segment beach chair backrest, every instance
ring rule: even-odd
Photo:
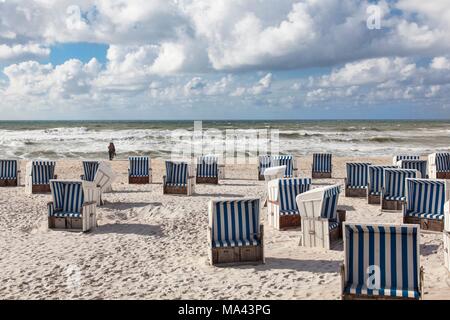
[[[129,160],[129,172],[130,176],[135,177],[144,177],[149,176],[150,158],[147,156],[133,156],[128,158]]]
[[[17,160],[0,160],[0,179],[13,179],[17,178],[18,165]]]
[[[96,174],[95,175],[94,181],[93,181],[96,186],[100,187],[101,191],[103,192],[107,190],[112,184],[115,179],[115,175],[112,169],[110,164],[103,161],[99,163]]]
[[[401,160],[396,164],[400,167],[398,168],[407,169],[412,169],[416,170],[420,173],[422,178],[426,178],[427,176],[427,161],[425,160]]]
[[[405,154],[401,155],[397,155],[393,157],[393,165],[396,165],[398,161],[405,160],[419,160],[420,158],[420,156],[418,155],[408,155]]]
[[[417,170],[407,169],[385,169],[384,174],[383,197],[387,196],[392,198],[396,198],[399,200],[405,197],[406,183],[406,178],[420,178],[420,174]]]
[[[324,191],[323,201],[321,213],[321,218],[325,218],[331,221],[337,221],[337,207],[339,196],[341,190],[340,185],[333,185],[335,186],[326,187]]]
[[[258,157],[259,167],[259,174],[262,175],[264,174],[265,169],[266,169],[272,166],[271,163],[271,156],[269,155],[261,155]]]
[[[180,185],[186,185],[189,173],[189,166],[187,162],[180,162],[166,161],[166,180],[168,183]]]
[[[64,212],[76,213],[80,213],[81,211],[84,199],[83,185],[82,181],[51,180],[50,185],[54,205],[56,209],[60,209]]]
[[[349,293],[358,294],[393,296],[399,297],[420,298],[420,252],[419,248],[420,230],[418,225],[390,225],[376,224],[372,225],[344,223],[344,260],[345,270],[344,281]]]
[[[32,183],[34,185],[42,185],[49,184],[49,180],[54,178],[54,174],[56,162],[54,161],[44,161],[38,160],[36,161],[32,161],[31,167]]]
[[[265,169],[264,174],[265,181],[268,182],[272,180],[279,179],[284,177],[285,169],[286,171],[286,166],[275,166],[277,167],[272,167]]]
[[[313,171],[316,172],[331,172],[332,168],[332,154],[326,153],[314,153],[313,156]]]
[[[302,217],[315,219],[324,218],[333,221],[337,221],[337,205],[339,197],[340,189],[340,185],[333,185],[331,186],[321,187],[310,190],[304,193],[300,194],[296,197],[296,201],[299,212]]]
[[[211,200],[209,204],[209,226],[211,229],[211,238],[214,243],[219,243],[223,246],[239,243],[243,245],[249,245],[254,244],[257,239],[260,235],[260,199],[229,199],[227,200]]]
[[[218,177],[218,157],[213,155],[204,155],[206,156],[201,156],[197,158],[197,176],[200,177]]]
[[[424,179],[408,178],[406,181],[406,197],[407,201],[406,206],[406,211],[411,212],[428,214],[439,215],[444,215],[444,206],[450,195],[450,191],[448,187],[450,183],[443,180],[432,180]]]
[[[374,194],[378,195],[381,194],[383,184],[384,180],[384,169],[394,168],[398,168],[398,166],[392,166],[376,165],[372,165],[368,167],[368,180],[369,178],[368,190],[369,194]]]
[[[278,184],[279,195],[280,205],[280,211],[290,211],[297,210],[296,197],[300,194],[310,190],[311,184],[311,178],[282,178],[284,179],[279,179]]]
[[[346,163],[347,179],[347,186],[352,187],[358,188],[362,188],[367,187],[368,183],[368,167],[372,164],[368,163]]]
[[[439,172],[450,172],[450,153],[446,152],[443,152],[439,153],[435,153],[429,156],[429,159],[430,165],[434,165],[436,167],[436,171]]]
[[[284,177],[292,177],[294,173],[293,171],[294,169],[294,157],[291,155],[279,155],[275,156],[272,156],[271,165],[274,166],[286,166]]]
[[[82,162],[83,166],[84,176],[84,180],[89,181],[94,181],[96,173],[97,173],[98,167],[100,163],[99,161],[84,161]]]

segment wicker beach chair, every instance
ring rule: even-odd
[[[0,160],[0,187],[17,186],[19,186],[20,182],[20,172],[17,160]]]
[[[384,169],[394,168],[398,168],[398,166],[373,165],[368,167],[368,189],[367,194],[368,204],[381,204],[381,197],[382,189],[384,178]]]
[[[166,174],[163,178],[163,194],[179,194],[192,195],[195,191],[195,178],[192,173],[192,168],[187,162],[183,162],[165,161],[166,169]]]
[[[402,206],[406,199],[405,193],[406,189],[406,178],[421,178],[420,174],[417,170],[409,169],[397,169],[393,168],[391,169],[384,169],[384,178],[381,197],[381,210],[393,211],[397,211],[402,210]]]
[[[201,184],[218,184],[219,178],[223,173],[221,175],[220,170],[223,170],[223,166],[219,166],[219,157],[212,155],[207,155],[203,156],[199,156],[197,159],[196,172],[196,183]]]
[[[84,160],[86,161],[82,161],[83,170],[84,174],[80,175],[81,180],[88,181],[94,181],[95,176],[97,172],[100,161],[90,160]]]
[[[393,158],[393,165],[397,165],[397,162],[403,160],[419,160],[420,158],[420,156],[418,155],[406,154],[403,154],[399,155],[395,155]]]
[[[427,169],[427,160],[401,160],[397,162],[398,167],[404,169],[412,169],[416,170],[421,174],[421,178],[424,179],[428,178]]]
[[[312,172],[312,178],[331,178],[332,176],[332,154],[326,153],[314,153],[313,155]]]
[[[27,163],[26,167],[25,184],[25,190],[28,194],[39,193],[50,193],[50,180],[58,177],[54,174],[55,170],[56,162],[54,161],[49,161],[35,160]]]
[[[128,180],[129,184],[147,184],[152,183],[152,176],[151,161],[150,157],[146,156],[133,156],[128,158],[129,162],[128,175]]]
[[[286,166],[284,177],[286,178],[295,177],[298,171],[296,161],[293,155],[275,155],[271,156],[267,155],[259,156],[258,175],[258,180],[264,180],[264,173],[265,169],[272,167],[281,166]]]
[[[345,197],[367,197],[368,179],[368,167],[372,164],[368,163],[346,163],[346,171],[347,175],[345,181]]]
[[[428,156],[429,171],[429,177],[432,179],[450,179],[450,152],[443,152],[441,153],[434,153]]]

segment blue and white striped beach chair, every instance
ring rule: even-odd
[[[420,160],[420,156],[419,155],[415,155],[409,154],[410,155],[404,154],[400,155],[397,155],[393,157],[393,165],[397,165],[397,162],[403,160]]]
[[[269,225],[277,229],[283,229],[293,227],[298,227],[302,224],[296,202],[296,196],[309,190],[311,186],[311,178],[283,178],[281,179],[275,179],[268,182],[267,216],[268,218]]]
[[[150,157],[146,156],[132,156],[127,159],[129,159],[128,178],[129,184],[145,184],[152,183],[152,176],[151,161]]]
[[[345,181],[345,197],[367,197],[368,179],[368,167],[372,164],[368,163],[346,163],[346,171],[347,175]]]
[[[402,210],[402,206],[406,199],[406,178],[420,178],[420,174],[417,170],[409,169],[391,169],[384,169],[384,183],[382,188],[381,203],[381,210],[393,210],[395,211]]]
[[[51,229],[66,229],[80,231],[84,232],[96,227],[97,223],[96,218],[96,207],[95,194],[99,192],[93,182],[81,181],[55,180],[50,180],[50,185],[53,201],[48,203],[48,227]]]
[[[326,153],[314,153],[313,155],[312,172],[312,178],[331,178],[332,174],[332,154]]]
[[[293,155],[273,155],[271,156],[267,155],[259,156],[258,175],[258,180],[264,180],[264,173],[265,169],[272,167],[281,166],[286,166],[286,170],[284,176],[286,178],[295,177],[297,172],[297,168],[295,159]]]
[[[429,172],[429,177],[432,179],[450,179],[450,152],[442,152],[440,153],[434,153],[428,156]]]
[[[192,173],[192,168],[187,162],[183,162],[165,161],[166,170],[166,174],[163,178],[163,194],[182,194],[191,195],[194,193],[195,183],[195,178]]]
[[[427,170],[427,161],[425,160],[400,160],[397,164],[399,168],[406,169],[413,169],[418,171],[421,175],[421,179],[425,179],[428,177]]]
[[[80,176],[81,180],[90,181],[94,181],[98,168],[100,164],[100,161],[99,161],[85,160],[87,161],[82,161],[83,171],[85,173]]]
[[[338,203],[341,186],[339,184],[313,189],[298,195],[296,201],[301,218],[302,224],[302,237],[301,242],[302,246],[311,247],[318,247],[330,249],[332,242],[342,237],[342,233],[341,229],[342,223],[345,219],[346,211],[338,209]]]
[[[0,186],[18,186],[20,182],[20,175],[19,177],[20,172],[17,160],[0,160]]]
[[[50,185],[49,181],[52,179],[56,179],[58,177],[54,174],[55,170],[56,162],[54,161],[49,161],[35,160],[29,162],[26,167],[25,186],[25,191],[30,194],[35,193],[50,193]]]
[[[208,240],[210,251],[209,260],[212,265],[232,263],[264,263],[263,225],[260,222],[260,199],[239,198],[237,199],[211,200],[209,204],[209,213]]]
[[[205,156],[201,156],[197,158],[196,175],[196,183],[218,184],[219,178],[219,157],[211,155],[207,155]]]
[[[442,180],[433,180],[408,178],[406,181],[406,202],[403,208],[403,222],[406,223],[420,224],[421,229],[441,232],[444,228],[444,205],[449,200],[450,194],[450,181]]]
[[[344,263],[341,267],[341,285],[342,299],[350,300],[361,299],[422,299],[423,289],[423,270],[420,266],[420,249],[419,245],[420,235],[420,229],[418,225],[398,224],[356,224],[344,223]]]
[[[368,204],[380,204],[383,183],[384,181],[384,169],[397,168],[399,167],[397,166],[376,165],[372,165],[368,167],[368,193],[367,191]]]

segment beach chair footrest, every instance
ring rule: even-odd
[[[150,182],[150,178],[149,176],[145,176],[135,177],[129,176],[128,182],[130,183],[128,184],[149,184]]]
[[[279,220],[279,229],[285,229],[301,227],[301,218],[300,214],[293,214],[289,215],[280,215]]]
[[[436,179],[450,179],[450,172],[436,172]]]
[[[444,229],[444,220],[430,219],[422,219],[417,217],[405,216],[403,218],[403,223],[410,224],[419,224],[421,229],[422,230],[433,231],[442,232]]]
[[[315,179],[315,178],[320,179],[330,178],[332,177],[332,173],[330,172],[318,172],[312,171],[312,178]]]
[[[0,187],[7,187],[18,186],[18,183],[16,178],[12,179],[0,179]]]
[[[49,229],[57,230],[78,231],[80,232],[83,231],[83,223],[82,218],[66,217],[55,217],[53,216],[48,218],[48,225]]]
[[[218,184],[218,177],[198,177],[197,175],[196,179],[196,183],[199,184]]]
[[[164,185],[163,193],[166,194],[188,194],[187,186],[170,186],[166,185],[165,187]]]
[[[367,196],[368,200],[368,204],[377,204],[379,205],[381,201],[381,197],[380,195],[376,195],[370,194]]]
[[[391,200],[381,199],[381,208],[382,210],[395,211],[402,211],[403,201],[395,200]]]
[[[263,250],[261,245],[256,246],[246,246],[236,247],[216,248],[212,248],[210,264],[214,265],[239,264],[244,264],[248,263],[255,264],[263,263]]]
[[[50,184],[44,184],[42,185],[32,185],[32,192],[33,194],[38,193],[51,193]]]
[[[367,195],[367,189],[363,188],[347,188],[346,186],[345,191],[345,197],[366,197]]]

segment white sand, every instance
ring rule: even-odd
[[[23,187],[0,189],[0,297],[7,299],[71,299],[75,298],[90,299],[179,298],[192,299],[339,299],[340,289],[339,266],[343,259],[342,244],[333,251],[298,247],[300,231],[276,231],[265,225],[265,246],[266,264],[258,266],[214,267],[207,265],[207,203],[213,197],[263,196],[264,182],[257,182],[255,165],[227,166],[226,179],[218,186],[196,185],[196,195],[191,197],[163,195],[161,183],[163,171],[162,160],[153,161],[154,184],[141,186],[127,184],[127,161],[113,161],[113,167],[120,177],[113,186],[114,192],[105,194],[106,205],[98,209],[100,227],[96,231],[85,234],[47,230],[46,203],[51,200],[51,195],[25,195]],[[450,282],[444,265],[442,234],[421,234],[421,265],[425,268],[424,299],[450,298]],[[339,204],[347,209],[347,221],[372,223],[381,222],[402,222],[402,213],[381,213],[378,205],[367,205],[365,199],[345,198],[342,194]],[[57,163],[58,178],[78,178],[81,171],[81,161],[64,160]],[[324,183],[343,182],[345,163],[351,158],[334,158],[334,180],[314,180],[314,187]],[[300,158],[300,176],[310,176],[311,159]],[[373,163],[391,163],[390,157],[357,160],[369,160]]]

